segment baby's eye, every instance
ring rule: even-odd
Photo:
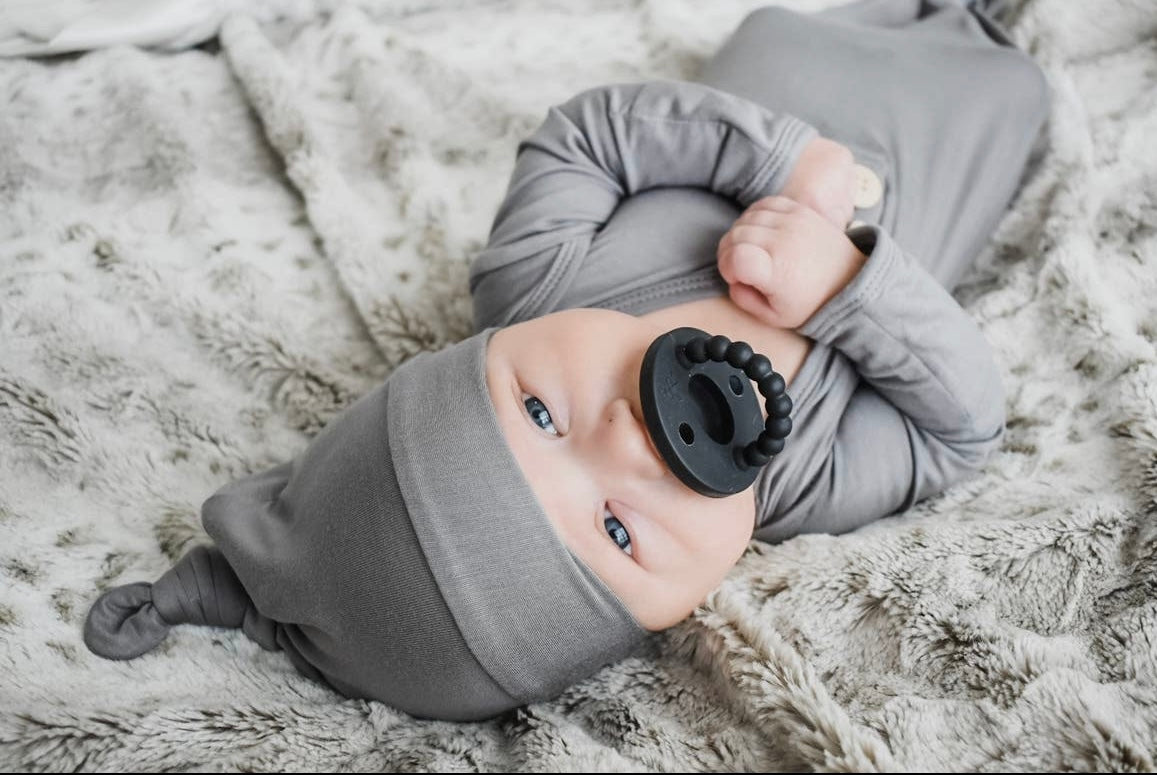
[[[549,412],[543,403],[536,397],[523,393],[523,398],[524,404],[532,420],[543,429],[556,436],[560,435],[555,428]]]
[[[607,532],[619,548],[629,555],[633,554],[630,536],[628,532],[621,522],[606,508],[605,512],[604,525]]]

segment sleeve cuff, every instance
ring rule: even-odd
[[[741,206],[745,208],[764,197],[775,194],[782,190],[804,149],[819,133],[812,125],[791,115],[782,114],[778,118],[780,130],[773,139],[767,158],[740,193],[737,198]]]
[[[875,225],[862,225],[849,230],[847,235],[860,251],[868,257],[866,263],[852,280],[797,329],[800,333],[816,341],[829,343],[850,318],[875,299],[891,284],[894,272],[900,269],[902,253],[886,231]]]

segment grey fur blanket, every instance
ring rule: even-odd
[[[417,351],[439,348],[470,333],[466,264],[486,238],[518,145],[552,105],[591,85],[649,77],[690,78],[757,1],[364,2],[341,7],[318,0],[285,0],[227,20],[216,42],[172,55],[122,47],[48,60],[0,60],[0,770],[175,770],[1152,770],[1157,759],[1157,8],[1151,0],[1014,1],[1009,22],[1014,38],[1042,64],[1056,93],[1053,112],[1024,189],[957,295],[993,343],[1007,384],[1008,436],[981,477],[847,536],[803,536],[775,546],[757,543],[693,618],[657,637],[643,655],[606,669],[556,699],[478,725],[419,721],[378,703],[348,700],[297,675],[282,654],[264,652],[238,632],[178,627],[160,650],[131,663],[106,662],[86,652],[80,630],[89,603],[109,585],[156,578],[202,533],[198,507],[221,484],[294,456],[328,419]]]

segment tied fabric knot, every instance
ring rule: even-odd
[[[96,600],[87,616],[84,629],[84,642],[93,653],[108,659],[129,660],[149,652],[166,638],[171,626],[184,623],[243,629],[266,650],[278,648],[270,622],[259,614],[234,571],[218,548],[202,545],[193,548],[175,565],[154,583],[140,582],[120,586],[107,591]]]

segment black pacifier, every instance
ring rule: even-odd
[[[790,415],[793,404],[786,392],[786,383],[765,355],[755,353],[749,344],[689,327],[681,327],[658,336],[644,355],[640,376],[641,403],[647,427],[655,445],[674,474],[689,487],[709,497],[725,497],[750,487],[762,467],[781,451],[792,426]],[[764,423],[752,381],[766,400],[767,419]]]

